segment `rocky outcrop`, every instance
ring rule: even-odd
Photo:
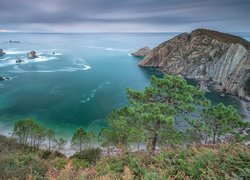
[[[16,63],[21,63],[25,61],[23,60],[18,57],[16,57]]]
[[[30,59],[38,58],[37,53],[36,55],[36,51],[33,50],[33,51],[28,52],[27,54],[27,58]]]
[[[148,47],[144,47],[142,48],[137,51],[131,54],[134,56],[141,57],[143,57],[149,55],[151,53],[151,49]]]
[[[9,80],[11,78],[7,77],[1,77],[0,75],[0,81]]]
[[[145,67],[156,67],[161,69],[166,73],[178,75],[183,75],[189,78],[205,81],[210,80],[220,86],[222,90],[229,94],[236,95],[243,98],[248,99],[250,94],[250,43],[247,41],[239,37],[214,31],[202,29],[198,29],[191,32],[190,34],[186,33],[181,34],[161,44],[153,49],[150,54],[146,55],[139,65]]]
[[[9,43],[20,43],[22,42],[18,41],[9,40]]]
[[[0,49],[0,56],[4,56],[3,55],[7,53],[3,52],[3,49]]]

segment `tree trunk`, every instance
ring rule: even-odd
[[[50,141],[51,141],[49,137],[49,151],[50,149]]]
[[[154,151],[155,150],[158,138],[158,135],[157,130],[158,130],[160,126],[160,122],[159,119],[156,123],[155,129],[152,140],[152,145],[151,150]]]
[[[216,140],[217,130],[215,129],[213,133],[213,144],[215,144]]]

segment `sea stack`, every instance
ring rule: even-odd
[[[140,57],[144,57],[150,54],[151,53],[151,49],[148,47],[144,47],[142,48],[137,51],[131,54],[134,56]]]
[[[27,54],[27,58],[30,59],[38,58],[37,54],[36,56],[36,51],[33,50],[33,51],[28,52]]]
[[[3,49],[0,49],[0,56],[4,56],[3,55],[7,53],[3,52]]]
[[[216,84],[227,93],[238,96],[245,99],[249,99],[250,93],[250,43],[246,40],[240,37],[207,29],[196,29],[189,34],[187,33],[183,33],[155,47],[149,54],[145,55],[143,60],[139,64],[139,66],[146,67],[155,67],[160,69],[169,74],[180,75],[200,81],[206,82],[209,80]]]

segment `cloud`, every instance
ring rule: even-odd
[[[249,0],[212,0],[208,1],[200,0],[128,0],[124,1],[120,0],[36,0],[9,0],[1,2],[0,9],[0,21],[4,29],[10,29],[24,31],[40,31],[55,31],[64,31],[68,32],[77,31],[164,31],[171,29],[175,31],[189,30],[193,28],[206,25],[212,28],[220,28],[227,31],[248,31],[250,28],[250,23],[248,23],[250,2]],[[79,29],[73,29],[77,27]]]

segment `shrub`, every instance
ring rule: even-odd
[[[82,152],[75,153],[71,158],[76,159],[83,159],[87,161],[91,164],[96,164],[97,159],[99,159],[101,155],[101,149],[99,148],[87,148],[89,149],[82,150]]]
[[[15,178],[22,179],[26,179],[28,175],[30,175],[37,178],[41,178],[44,177],[48,169],[48,164],[44,161],[40,159],[39,158],[36,154],[30,154],[14,154],[3,157],[0,158],[0,177],[3,179],[11,179]]]
[[[73,159],[73,168],[76,170],[78,170],[82,168],[86,168],[90,167],[90,163],[87,161],[83,159]]]

